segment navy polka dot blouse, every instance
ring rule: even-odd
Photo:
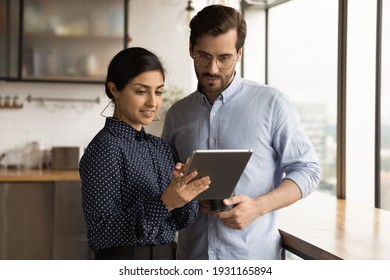
[[[82,185],[82,197],[83,209],[88,231],[89,246],[95,252],[99,249],[128,245],[153,245],[170,243],[174,238],[176,231],[195,222],[198,211],[198,204],[194,201],[169,213],[161,199],[161,193],[166,189],[172,178],[172,172],[175,163],[170,146],[162,139],[146,133],[144,128],[139,132],[126,123],[107,117],[104,128],[97,134],[88,146],[80,162],[79,169]]]

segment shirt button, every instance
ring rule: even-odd
[[[211,249],[210,254],[214,254],[216,253],[212,250]]]
[[[213,227],[213,223],[210,223],[209,226],[212,227]]]
[[[214,139],[210,139],[210,143],[213,144],[214,144]]]

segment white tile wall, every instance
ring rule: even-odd
[[[0,82],[0,96],[4,97],[8,95],[12,97],[17,95],[20,101],[23,105],[23,109],[8,109],[0,108],[0,154],[4,153],[11,154],[16,150],[24,150],[29,143],[39,140],[44,142],[46,149],[50,149],[54,146],[77,146],[86,147],[93,137],[104,125],[105,118],[99,114],[110,101],[104,91],[104,85],[45,83],[21,83]],[[86,99],[96,100],[96,98],[100,98],[100,103],[66,102],[53,102],[27,101],[27,96],[38,97]],[[147,128],[148,132],[158,135],[161,133],[162,122],[155,122]],[[107,110],[105,115],[112,115],[112,110]],[[15,158],[10,158],[11,164],[16,162]]]
[[[48,84],[40,83],[20,83],[0,82],[0,94],[3,98],[8,95],[12,97],[16,95],[19,96],[19,102],[23,103],[23,109],[0,109],[0,154],[15,148],[22,148],[32,141],[40,140],[44,142],[47,148],[54,146],[86,146],[99,129],[104,125],[104,118],[99,114],[109,101],[104,92],[104,85],[94,85],[62,84],[52,83]],[[93,99],[100,98],[100,103],[64,102],[43,102],[36,101],[28,102],[26,98],[30,95],[34,97],[72,98]]]

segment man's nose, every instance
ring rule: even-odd
[[[208,66],[208,70],[210,74],[214,74],[218,73],[219,69],[218,62],[217,64],[217,59],[212,59],[209,64]]]

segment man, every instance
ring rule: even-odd
[[[177,259],[281,259],[281,241],[276,221],[277,209],[285,207],[310,194],[318,185],[320,178],[320,170],[317,156],[299,120],[298,114],[287,97],[282,93],[273,88],[243,79],[234,73],[236,64],[241,58],[246,35],[246,24],[240,13],[235,9],[219,5],[212,5],[203,9],[192,19],[189,50],[198,80],[198,89],[172,106],[167,115],[162,137],[174,146],[183,162],[188,158],[194,149],[253,149],[254,153],[237,185],[233,197],[224,200],[225,205],[236,205],[230,210],[217,212],[211,211],[206,202],[201,202],[202,212],[194,225],[179,232],[177,252]]]

